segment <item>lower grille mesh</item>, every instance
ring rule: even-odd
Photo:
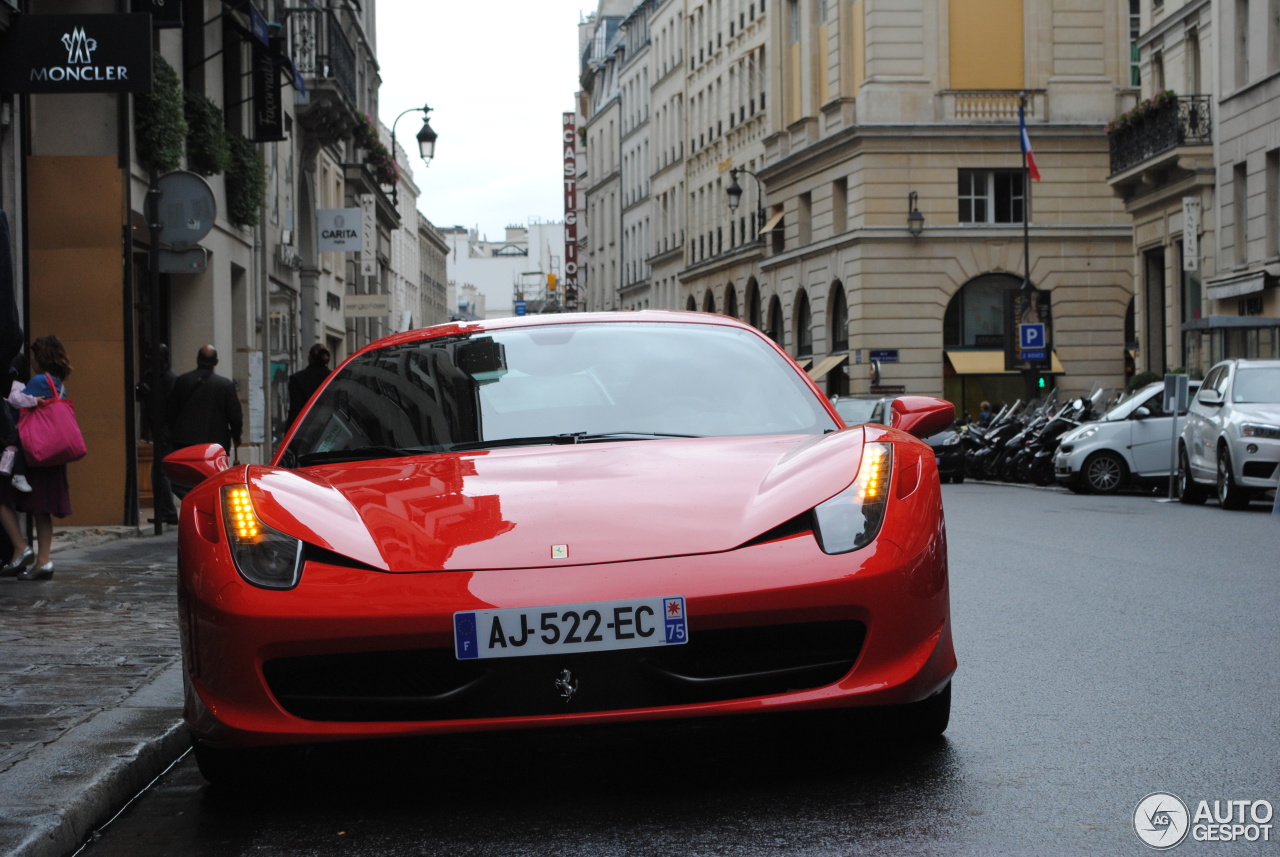
[[[453,649],[406,650],[273,659],[263,666],[271,692],[289,713],[308,720],[355,722],[418,721],[530,716],[659,707],[720,701],[815,688],[836,682],[850,671],[865,638],[865,627],[855,620],[691,632],[688,644],[660,648],[466,661],[455,660]],[[567,669],[578,689],[567,702],[555,683]]]

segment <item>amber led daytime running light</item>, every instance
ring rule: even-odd
[[[262,525],[254,511],[247,486],[231,486],[223,491],[224,512],[231,535],[240,542],[255,543],[262,538]]]
[[[888,485],[891,457],[888,448],[879,444],[868,444],[864,450],[864,457],[859,469],[859,473],[853,489],[859,503],[873,502],[881,499]]]

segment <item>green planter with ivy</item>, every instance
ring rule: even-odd
[[[187,91],[184,100],[184,112],[188,126],[187,141],[187,161],[190,169],[208,177],[226,171],[231,155],[223,111],[207,97],[199,93]]]
[[[184,99],[180,81],[175,69],[157,52],[154,56],[153,87],[152,92],[140,94],[135,98],[134,134],[138,160],[144,165],[162,173],[177,169],[181,166],[188,130],[183,105]]]
[[[233,133],[227,135],[229,162],[225,177],[228,221],[238,226],[249,227],[258,225],[266,188],[266,169],[265,164],[256,146],[241,135]]]

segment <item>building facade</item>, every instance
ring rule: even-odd
[[[450,304],[451,313],[464,305],[466,314],[476,318],[504,318],[520,313],[519,304],[529,313],[561,311],[558,283],[562,281],[565,234],[564,222],[556,221],[507,226],[502,240],[494,241],[480,235],[478,229],[455,226],[440,230],[447,245],[450,286],[454,296]],[[549,275],[556,275],[555,288],[550,288]]]
[[[1108,120],[1136,103],[1128,10],[1105,0],[1082,0],[1063,10],[1048,0],[851,0],[667,0],[648,4],[645,29],[652,43],[639,58],[650,67],[651,305],[725,313],[747,320],[775,338],[833,394],[869,392],[872,360],[877,358],[883,391],[944,395],[972,413],[982,399],[1012,401],[1027,394],[1025,374],[1006,368],[1006,295],[1028,285],[1037,290],[1053,339],[1044,375],[1066,394],[1123,386],[1127,370],[1126,326],[1132,298],[1132,222],[1109,186]],[[588,214],[594,275],[609,277],[609,219],[607,167],[615,145],[605,129],[613,116],[629,116],[631,88],[610,86],[608,63],[626,64],[627,32],[644,3],[635,3],[618,26],[623,33],[596,42],[606,53],[585,55],[582,82],[589,113],[587,143],[593,195]],[[1042,180],[1028,183],[1023,177],[1018,108],[1025,95],[1027,126]],[[626,281],[608,279],[620,297]],[[604,9],[596,13],[597,32],[603,32]]]
[[[1134,221],[1133,263],[1136,288],[1134,322],[1137,368],[1156,373],[1182,369],[1200,378],[1214,362],[1230,357],[1280,357],[1280,153],[1280,1],[1258,0],[1237,3],[1199,0],[1180,2],[1132,0],[1131,5],[1141,100],[1110,123],[1111,185]]]
[[[360,345],[416,319],[421,298],[418,220],[411,174],[400,172],[377,125],[379,76],[376,54],[376,3],[349,4],[328,0],[303,6],[275,0],[228,4],[212,0],[131,3],[150,18],[143,24],[138,48],[151,61],[151,87],[137,92],[0,92],[0,202],[13,224],[19,298],[26,338],[55,332],[66,342],[75,370],[70,383],[91,455],[70,470],[75,524],[137,524],[150,506],[151,433],[134,388],[148,371],[158,342],[168,346],[175,372],[192,370],[198,348],[212,343],[221,357],[217,372],[235,380],[245,417],[239,461],[266,461],[286,428],[288,374],[303,366],[311,344],[326,343],[338,361]],[[195,246],[152,239],[147,199],[154,182],[172,172],[195,174],[191,187],[207,186],[213,206],[201,202],[190,219],[210,226]],[[27,0],[23,17],[66,28],[67,64],[84,64],[98,47],[95,28],[119,25],[121,4],[104,0]],[[324,211],[358,209],[364,240],[360,253],[322,251],[318,229]],[[0,4],[0,39],[17,19],[8,0]],[[165,214],[175,199],[161,195],[161,223],[182,222]],[[10,40],[4,48],[11,57],[26,49]],[[369,315],[369,298],[387,310]]]

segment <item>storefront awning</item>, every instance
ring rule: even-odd
[[[947,350],[945,355],[957,375],[1011,375],[1019,373],[1004,368],[1004,352],[1000,350]],[[1065,374],[1065,371],[1055,352],[1050,352],[1051,366],[1047,371],[1042,370],[1042,374]]]
[[[775,229],[783,218],[785,213],[784,211],[779,211],[772,216],[764,225],[760,230],[758,234],[763,235],[770,233]]]
[[[816,382],[820,380],[832,370],[848,359],[848,353],[841,354],[829,355],[811,369],[808,370],[808,374],[811,380]]]
[[[1206,282],[1206,295],[1211,300],[1224,300],[1241,297],[1262,292],[1266,286],[1267,280],[1267,270],[1254,270],[1211,279]]]

